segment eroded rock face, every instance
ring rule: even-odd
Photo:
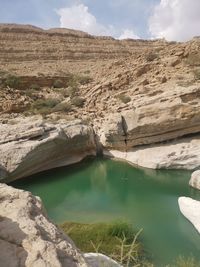
[[[198,171],[193,172],[191,178],[189,182],[189,185],[195,188],[200,190],[200,170],[196,170]]]
[[[185,217],[192,223],[199,233],[200,233],[200,201],[193,200],[192,198],[186,197],[180,197],[178,200],[180,210]]]
[[[67,236],[48,220],[44,211],[41,201],[38,197],[34,197],[31,193],[16,189],[13,188],[4,184],[0,184],[0,258],[5,267],[28,267],[32,266],[37,267],[87,267],[85,260],[81,253],[77,249],[72,241]]]
[[[59,123],[46,123],[39,117],[30,117],[26,118],[16,119],[9,123],[5,124],[0,124],[0,178],[9,181],[29,175],[38,172],[45,170],[78,162],[88,155],[95,155],[96,149],[94,140],[93,129],[83,124],[79,120],[71,122],[62,121]]]
[[[185,93],[183,88],[174,86],[176,87],[168,88],[158,95],[151,95],[153,96],[145,95],[135,99],[134,104],[135,108],[131,110],[121,112],[121,113],[108,116],[104,124],[101,136],[101,140],[104,146],[108,148],[112,148],[123,151],[138,145],[157,143],[183,136],[188,134],[200,132],[200,121],[199,102],[195,100],[200,97],[200,88],[197,86],[192,86],[187,88]]]
[[[200,167],[200,135],[196,135],[198,136],[192,137],[182,138],[178,140],[174,141],[170,141],[164,144],[162,143],[152,145],[140,146],[130,149],[126,151],[112,150],[104,150],[104,155],[112,158],[112,157],[120,159],[125,160],[135,165],[148,168],[155,169],[183,169],[192,170],[196,169]],[[197,177],[192,181],[193,185],[197,185],[196,181]]]

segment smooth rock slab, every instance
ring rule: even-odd
[[[197,201],[191,198],[187,197],[180,197],[178,200],[180,210],[183,215],[192,223],[199,233],[200,235],[200,201]]]
[[[54,124],[45,122],[41,117],[35,116],[36,117],[21,118],[10,121],[6,124],[0,124],[0,180],[3,182],[7,182],[34,174],[46,170],[75,163],[80,161],[88,155],[96,155],[96,147],[94,139],[93,129],[90,127],[84,124],[79,120],[71,121],[72,122],[63,121],[55,122]]]
[[[189,182],[189,185],[199,190],[200,190],[200,170],[196,170],[198,171],[193,172],[191,176],[191,178]]]
[[[174,141],[170,141],[166,143],[162,144],[156,144],[152,145],[140,146],[130,149],[126,151],[112,150],[108,150],[104,149],[104,155],[108,157],[118,159],[125,160],[137,166],[154,169],[183,169],[192,170],[196,169],[200,167],[200,135],[196,135],[195,137],[182,138],[178,140]]]
[[[89,265],[89,267],[122,267],[122,265],[121,265],[112,259],[103,254],[99,253],[85,253],[84,256],[86,259]]]

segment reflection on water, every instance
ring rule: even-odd
[[[197,190],[191,189],[188,185],[190,174],[188,171],[176,171],[140,169],[135,168],[123,162],[112,161],[107,159],[90,159],[79,164],[42,173],[13,183],[14,186],[28,190],[41,197],[44,203],[49,215],[55,222],[59,223],[67,220],[81,222],[101,222],[125,219],[132,223],[136,229],[144,228],[143,233],[142,240],[148,252],[153,256],[156,263],[166,263],[170,262],[179,255],[189,256],[192,254],[200,259],[200,238],[197,232],[193,227],[181,214],[178,207],[178,196],[189,196],[200,200],[200,194]]]

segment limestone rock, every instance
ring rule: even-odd
[[[104,255],[100,253],[85,253],[84,256],[85,257],[87,261],[90,266],[91,267],[122,267],[122,265],[121,265],[115,261],[105,255]]]
[[[200,235],[200,201],[193,200],[192,198],[186,197],[180,197],[178,200],[180,210],[185,217],[192,223],[199,233]]]
[[[149,95],[145,95],[144,97],[138,97],[134,102],[134,108],[117,114],[118,115],[108,115],[106,118],[100,134],[102,143],[103,143],[104,147],[123,151],[139,145],[157,143],[183,136],[192,133],[196,133],[200,132],[200,109],[198,108],[199,102],[194,100],[200,96],[200,88],[197,86],[192,86],[188,87],[186,93],[182,87],[175,86],[172,91],[168,89],[169,85],[162,85],[167,88],[162,93]]]
[[[186,169],[191,170],[195,169],[200,168],[200,135],[192,138],[190,137],[184,138],[174,141],[168,142],[164,144],[163,143],[136,147],[123,152],[118,150],[108,150],[104,149],[104,155],[110,157],[119,158],[117,159],[125,160],[137,166],[139,166],[154,169]]]
[[[93,129],[83,124],[78,120],[71,122],[62,122],[53,124],[44,122],[40,117],[31,117],[27,118],[16,119],[12,121],[12,124],[0,124],[0,179],[4,178],[8,181],[23,177],[45,170],[78,162],[88,155],[95,155],[96,151],[96,148],[94,140]]]
[[[73,243],[65,234],[49,221],[43,208],[41,201],[38,197],[34,197],[31,193],[16,189],[13,188],[4,184],[0,184],[0,258],[2,263],[7,267],[56,267],[88,267],[83,256],[78,250]]]
[[[189,185],[195,188],[200,190],[200,170],[196,170],[198,171],[193,172],[191,178],[189,182]]]

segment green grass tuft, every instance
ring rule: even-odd
[[[85,224],[65,222],[61,226],[65,233],[70,236],[77,246],[79,248],[84,252],[98,252],[107,255],[117,261],[124,264],[131,263],[129,264],[138,263],[143,257],[143,252],[141,244],[137,240],[138,234],[135,233],[131,225],[125,222],[116,222],[107,224],[105,223],[89,224]]]

